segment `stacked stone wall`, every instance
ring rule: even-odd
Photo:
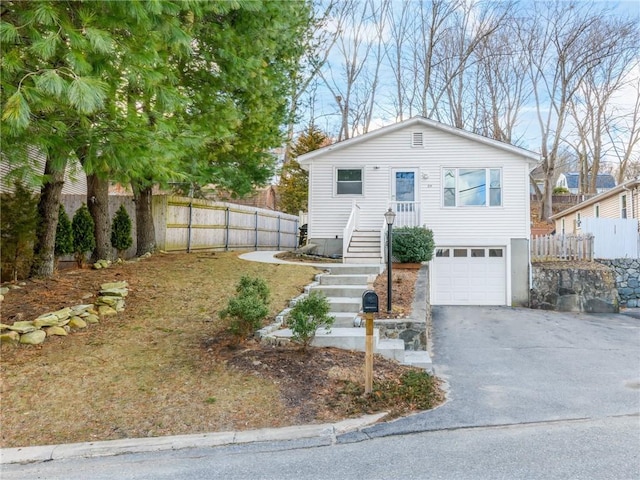
[[[614,313],[619,311],[619,301],[614,272],[610,268],[593,263],[588,266],[578,266],[562,265],[556,262],[549,264],[534,264],[532,269],[533,277],[530,301],[531,308],[560,311],[602,313]]]
[[[640,307],[640,259],[624,258],[620,259],[600,259],[596,261],[611,268],[614,272],[615,276],[616,285],[620,300],[620,305],[626,307]]]

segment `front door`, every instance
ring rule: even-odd
[[[397,216],[394,227],[415,226],[419,225],[418,205],[416,199],[417,173],[417,169],[393,169],[392,173],[393,177],[392,182],[392,201],[391,208],[395,211]]]

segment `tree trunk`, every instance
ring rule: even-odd
[[[155,249],[155,232],[152,213],[152,186],[142,188],[132,183],[134,194],[134,199],[136,207],[136,232],[137,246],[136,255],[140,256],[146,253],[151,252]]]
[[[110,238],[111,230],[109,207],[109,199],[108,195],[109,183],[108,179],[104,179],[95,174],[87,174],[87,205],[94,222],[95,249],[92,253],[91,261],[95,262],[99,260],[111,260],[113,256],[113,251]]]
[[[34,248],[34,260],[31,269],[31,277],[52,277],[55,270],[55,240],[61,194],[64,183],[64,173],[66,166],[66,161],[58,169],[54,169],[50,156],[48,154],[44,173],[48,181],[42,186],[38,206],[38,225],[36,229],[36,240]]]

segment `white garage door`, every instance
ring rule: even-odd
[[[431,304],[436,305],[506,305],[506,255],[504,247],[443,247],[436,249],[431,265],[432,272],[431,279]]]

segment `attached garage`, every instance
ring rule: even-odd
[[[431,277],[431,305],[507,305],[507,271],[506,248],[501,246],[491,247],[456,247],[440,247],[436,249],[434,257],[430,263]]]

